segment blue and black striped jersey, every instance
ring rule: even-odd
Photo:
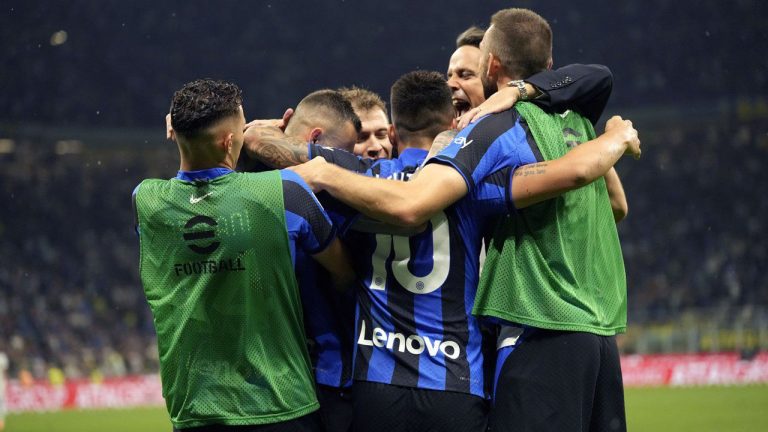
[[[333,288],[328,274],[322,267],[312,260],[308,253],[300,249],[295,252],[295,268],[303,307],[305,331],[308,339],[309,351],[317,384],[335,387],[346,387],[352,384],[352,369],[354,326],[354,292],[340,293]],[[331,220],[335,231],[340,232],[346,228],[356,214],[350,208],[335,200],[326,193],[319,193],[317,198],[323,205],[328,216]],[[238,169],[252,172],[270,170],[265,165],[251,158],[243,151],[238,163]],[[290,171],[281,171],[285,175],[297,175]],[[304,202],[309,202],[305,197]]]
[[[354,264],[359,276],[356,311],[354,379],[410,387],[467,393],[482,397],[486,395],[481,346],[482,338],[479,324],[471,313],[478,281],[481,241],[486,225],[508,210],[507,187],[510,170],[502,170],[486,179],[466,197],[433,217],[422,231],[409,236],[364,233],[351,230],[344,235],[345,244],[353,251]],[[427,154],[426,150],[406,149],[398,159],[369,161],[341,151],[310,145],[310,156],[323,156],[327,161],[366,175],[406,181],[417,171]]]
[[[460,131],[449,145],[437,155],[426,163],[438,163],[452,166],[462,175],[470,192],[477,186],[482,184],[488,176],[495,175],[502,169],[510,169],[512,174],[519,166],[544,161],[524,119],[520,117],[516,110],[512,109],[496,114],[488,115]]]

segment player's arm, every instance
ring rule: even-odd
[[[424,223],[434,214],[466,195],[468,188],[461,174],[452,167],[432,164],[425,166],[419,174],[407,182],[368,177],[357,174],[328,163],[322,158],[318,157],[305,164],[291,168],[296,172],[315,190],[325,190],[338,199],[370,217],[395,225],[418,226]]]
[[[280,169],[303,163],[309,160],[308,143],[303,140],[287,136],[280,128],[273,126],[254,126],[246,129],[244,135],[244,144],[243,149],[248,156],[260,161],[268,166],[276,169]]]
[[[521,166],[513,174],[511,189],[511,195],[515,208],[523,208],[558,196],[566,192],[588,184],[608,173],[615,164],[623,155],[628,154],[638,159],[641,153],[639,138],[630,121],[614,115],[607,123],[604,134],[592,140],[577,146],[562,157],[554,160]]]
[[[329,272],[336,288],[342,290],[349,288],[356,278],[345,248],[336,236],[336,232],[329,217],[315,196],[298,176],[288,171],[282,171],[283,189],[287,228],[296,238],[295,248],[301,248]]]
[[[542,91],[542,97],[531,101],[544,108],[557,112],[562,112],[570,109],[589,119],[595,125],[606,107],[612,91],[613,77],[609,68],[603,65],[591,64],[572,64],[553,70],[542,71],[524,80],[532,84]]]
[[[626,217],[628,213],[628,205],[625,193],[620,179],[615,169],[616,168],[611,168],[605,176],[606,185],[613,213],[615,221],[618,223]]]
[[[438,154],[449,145],[450,145],[453,140],[459,131],[455,129],[451,129],[442,132],[436,136],[431,147],[427,156],[424,161],[424,163],[430,158]]]
[[[602,65],[593,65],[573,64],[553,70],[542,71],[524,80],[528,100],[549,111],[562,112],[570,109],[582,115],[595,124],[604,110],[612,90],[613,78],[610,69]],[[459,128],[464,127],[481,116],[502,111],[511,108],[520,98],[520,90],[515,86],[501,88],[493,95],[480,105],[467,112],[460,121]]]
[[[366,215],[395,225],[418,226],[425,222],[434,214],[466,195],[469,189],[468,180],[453,166],[436,163],[427,164],[418,175],[408,182],[363,177],[326,163],[322,158],[316,158],[308,163],[292,168],[315,190],[324,190]],[[585,185],[606,174],[623,154],[631,154],[637,158],[640,154],[640,142],[630,121],[615,116],[607,123],[605,133],[598,138],[578,146],[559,159],[535,164],[520,166],[514,173],[511,190],[511,197],[516,208],[523,208]]]

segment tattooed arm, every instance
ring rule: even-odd
[[[522,166],[515,171],[512,182],[512,197],[516,208],[523,208],[558,196],[565,192],[585,185],[609,173],[615,163],[625,154],[630,154],[637,160],[641,153],[639,138],[630,121],[615,116],[607,122],[604,134],[590,141],[577,146],[562,157],[554,160]]]
[[[245,131],[244,138],[244,150],[249,157],[256,159],[273,168],[280,169],[306,162],[309,160],[308,153],[308,144],[303,140],[285,135],[284,132],[277,127],[260,127],[254,126],[249,128]]]
[[[449,145],[457,134],[459,130],[453,129],[442,132],[436,136],[428,154],[424,161],[425,162],[430,158],[436,155]]]
[[[292,168],[316,191],[325,190],[338,199],[370,217],[392,224],[410,226],[418,226],[424,223],[435,213],[454,203],[468,193],[468,185],[459,171],[450,166],[436,163],[427,164],[415,178],[407,182],[374,178],[362,176],[327,163],[319,156],[308,163]],[[585,185],[604,175],[623,154],[631,154],[637,158],[640,154],[640,143],[635,130],[630,122],[614,116],[606,126],[606,132],[598,138],[578,146],[559,159],[518,167],[512,181],[512,198],[517,208],[523,208]]]

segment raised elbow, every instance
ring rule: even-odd
[[[582,165],[578,165],[572,166],[571,171],[571,176],[570,180],[571,185],[571,189],[579,188],[588,184],[594,180],[593,176],[591,175],[591,171],[588,166]]]
[[[429,217],[418,212],[411,208],[403,208],[398,211],[394,216],[395,218],[394,223],[401,226],[414,228],[423,225],[429,218]]]
[[[612,209],[614,217],[615,222],[617,223],[621,221],[627,217],[628,213],[628,208],[625,204],[623,207],[615,207]]]

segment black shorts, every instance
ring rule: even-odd
[[[298,418],[282,422],[269,424],[257,425],[232,426],[226,425],[214,425],[180,429],[174,428],[173,432],[323,432],[319,414],[316,410],[315,412]]]
[[[353,432],[485,432],[487,423],[488,404],[486,400],[470,394],[404,387],[371,382],[355,381],[353,403],[354,408],[353,419]]]
[[[350,432],[352,428],[353,407],[352,402],[352,388],[340,388],[317,384],[317,394],[320,404],[320,408],[319,412],[325,432]]]
[[[626,431],[626,423],[621,366],[615,336],[600,336],[589,333],[554,331],[526,328],[521,333],[513,334],[513,338],[520,335],[514,345],[500,348],[498,352],[493,399],[489,423],[492,432],[515,431]],[[519,328],[503,326],[499,338],[500,342],[508,337],[512,331]]]

